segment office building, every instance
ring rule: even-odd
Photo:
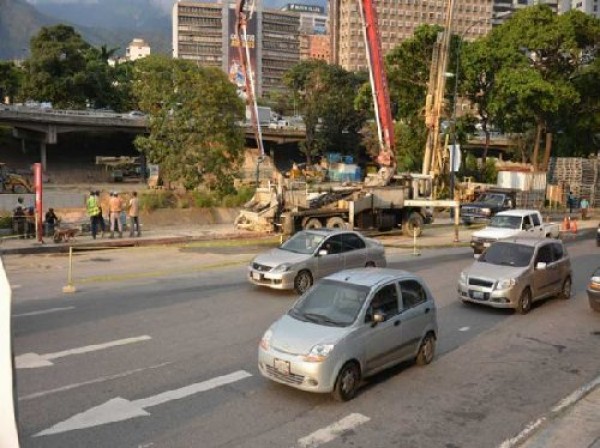
[[[285,5],[281,11],[292,12],[299,14],[300,20],[300,33],[308,35],[319,34],[328,34],[328,19],[324,6],[308,5],[293,3]]]
[[[234,5],[226,2],[208,3],[193,1],[177,1],[173,7],[173,56],[193,61],[202,66],[220,67],[240,89],[245,89],[245,80],[239,57],[239,43],[235,29],[236,19]],[[298,14],[284,11],[263,9],[261,2],[247,25],[248,43],[251,63],[258,96],[283,88],[282,75],[300,60],[300,47],[299,36],[300,20]]]
[[[384,54],[405,40],[412,37],[416,28],[422,24],[439,25],[444,26],[447,7],[447,0],[378,0],[377,5],[378,22],[382,49]],[[362,70],[367,68],[365,47],[361,21],[357,2],[353,0],[330,0],[331,54],[332,61],[351,71]],[[485,35],[491,29],[492,21],[493,0],[456,0],[455,9],[453,15],[454,28],[452,33],[462,35],[469,40]]]

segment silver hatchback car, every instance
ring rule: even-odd
[[[378,268],[364,268],[338,272],[319,281],[295,303],[293,307],[267,330],[260,341],[258,352],[258,366],[262,375],[274,381],[307,391],[333,394],[336,399],[344,401],[353,398],[363,378],[406,360],[413,359],[420,365],[429,364],[434,356],[438,328],[435,302],[428,288],[420,278],[406,271]]]
[[[255,257],[248,267],[248,278],[251,283],[276,289],[294,289],[300,294],[304,293],[316,280],[338,271],[345,269],[364,267],[383,267],[387,265],[384,246],[374,239],[364,237],[359,233],[353,231],[330,229],[316,229],[298,232],[279,247]]]

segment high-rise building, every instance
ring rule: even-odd
[[[239,58],[239,43],[235,29],[236,19],[234,5],[227,2],[209,3],[180,0],[174,4],[172,16],[173,22],[173,57],[196,61],[199,65],[220,67],[228,74],[229,78],[241,88],[245,87],[245,79]],[[300,48],[299,35],[300,19],[297,13],[263,9],[260,1],[253,15],[247,24],[248,45],[257,93],[260,97],[265,93],[283,88],[282,75],[300,60]]]
[[[300,17],[300,33],[309,35],[316,34],[327,34],[328,30],[328,18],[324,7],[315,5],[309,5],[294,3],[289,3],[280,9],[283,11],[298,13]]]
[[[575,9],[600,19],[600,0],[563,0],[559,6],[559,12],[562,13],[566,12],[570,10]]]
[[[300,60],[315,59],[323,60],[330,63],[330,42],[329,35],[314,35],[300,34]]]
[[[444,26],[447,7],[447,0],[378,0],[377,5],[377,12],[381,43],[384,54],[405,40],[413,36],[415,29],[422,24],[434,24]],[[330,7],[331,47],[332,61],[351,71],[361,70],[367,67],[365,46],[358,6],[356,0],[331,0]],[[492,23],[493,0],[456,0],[453,16],[454,27],[451,33],[461,35],[466,39],[474,39],[484,35],[491,29]]]

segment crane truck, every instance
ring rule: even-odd
[[[376,7],[373,0],[358,0],[364,38],[380,148],[377,158],[379,169],[377,173],[367,175],[364,181],[350,185],[328,186],[319,185],[311,190],[306,183],[286,182],[280,175],[276,184],[257,188],[255,195],[242,209],[235,221],[235,227],[253,230],[279,231],[285,234],[292,234],[298,230],[324,227],[333,228],[350,228],[360,230],[384,230],[399,229],[412,236],[421,234],[423,225],[433,221],[432,179],[430,174],[398,174],[395,154],[394,127],[380,41]],[[246,0],[238,0],[236,7],[238,18],[237,34],[244,43],[245,24],[251,15],[252,7],[245,5]],[[243,69],[249,72],[250,58],[240,51]],[[254,88],[250,85],[246,87],[251,94],[246,98],[255,102],[249,109],[256,110]],[[260,125],[255,134],[260,139]],[[262,143],[257,141],[262,157]]]

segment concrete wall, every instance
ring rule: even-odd
[[[78,208],[85,209],[85,204],[86,194],[82,193],[70,193],[48,192],[44,192],[42,200],[44,213],[51,207],[57,210],[60,209],[69,209]],[[0,194],[0,213],[5,215],[12,214],[13,209],[16,207],[18,197],[23,197],[25,206],[35,206],[35,194]]]

